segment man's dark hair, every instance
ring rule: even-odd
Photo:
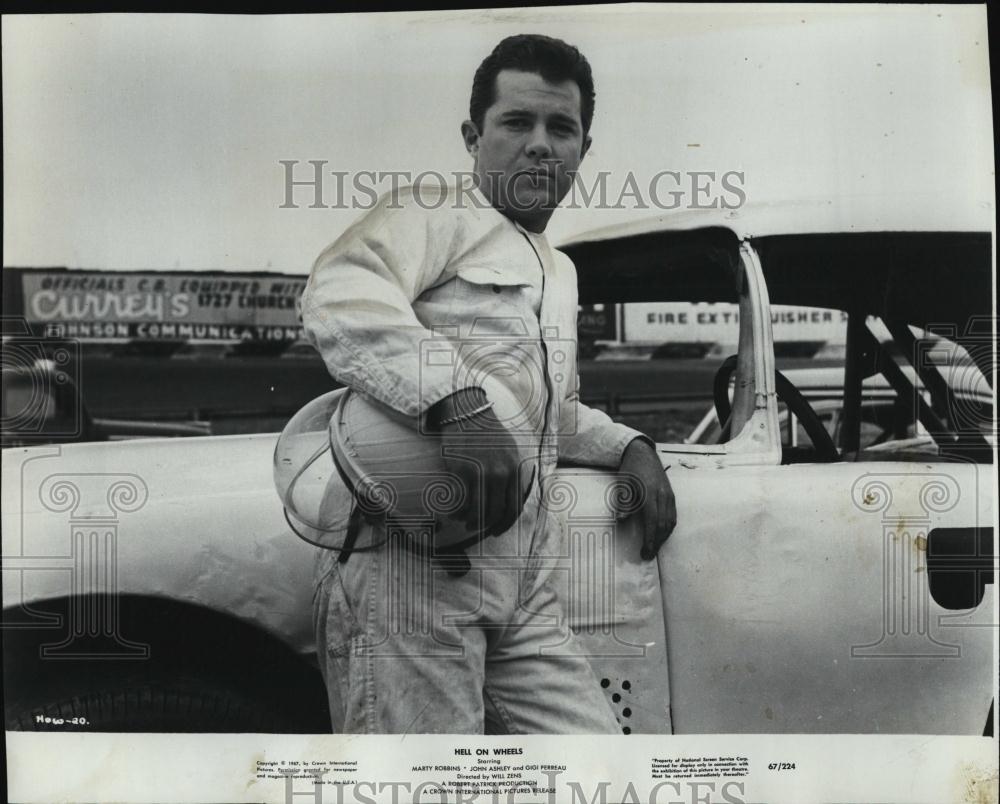
[[[478,68],[474,77],[470,102],[470,119],[482,133],[486,110],[496,101],[496,77],[504,69],[538,73],[549,83],[558,83],[568,80],[574,80],[579,87],[581,98],[581,119],[584,133],[589,132],[593,116],[595,95],[591,68],[587,60],[577,48],[561,40],[537,34],[523,34],[504,38]]]

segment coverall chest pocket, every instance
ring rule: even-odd
[[[531,337],[537,333],[537,319],[532,308],[531,299],[532,286],[528,281],[516,276],[509,276],[491,269],[478,267],[469,267],[459,271],[453,281],[454,291],[451,314],[463,322],[462,330],[465,335],[487,334],[518,337]]]

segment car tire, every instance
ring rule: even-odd
[[[216,683],[190,679],[159,679],[147,678],[126,679],[102,689],[42,693],[34,701],[7,701],[6,726],[8,730],[31,731],[163,732],[283,733],[293,730],[294,725],[268,697]]]
[[[2,630],[5,718],[8,730],[55,730],[149,732],[279,733],[316,734],[331,732],[326,688],[319,671],[309,659],[296,654],[272,635],[224,614],[174,600],[120,596],[117,635],[111,643],[82,639],[73,645],[77,652],[70,656],[55,650],[67,644],[54,629],[21,627]],[[64,598],[32,603],[32,615],[44,614],[57,622],[67,623],[78,603]],[[120,658],[123,645],[134,648],[129,658]],[[19,612],[11,610],[8,621],[15,621]],[[145,656],[134,649],[137,645],[145,648]]]

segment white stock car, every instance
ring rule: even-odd
[[[566,610],[625,733],[903,733],[980,734],[991,727],[997,617],[994,577],[995,439],[991,220],[955,220],[955,208],[914,209],[898,199],[862,216],[863,203],[789,206],[726,216],[719,211],[607,229],[564,246],[578,266],[581,303],[655,301],[738,302],[738,354],[721,364],[715,402],[727,426],[716,444],[658,444],[677,498],[679,525],[655,562],[640,561],[636,526],[611,515],[618,486],[608,471],[562,466],[545,498],[562,529],[564,552],[555,558]],[[8,729],[53,729],[53,719],[78,719],[76,728],[118,731],[328,731],[324,689],[315,666],[311,607],[314,549],[291,534],[271,482],[275,434],[13,448],[3,453],[3,566],[6,717]],[[791,383],[775,373],[770,303],[835,308],[849,313],[847,350],[836,442]],[[932,448],[870,450],[861,438],[863,382],[878,375],[891,386]],[[974,406],[948,385],[957,364],[988,386]],[[800,420],[811,439],[782,446],[779,400]],[[893,336],[891,346],[872,335],[877,321]]]

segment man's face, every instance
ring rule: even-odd
[[[590,137],[584,134],[581,119],[581,100],[579,86],[572,80],[552,84],[536,73],[504,69],[496,77],[496,99],[485,113],[482,132],[469,120],[461,126],[467,149],[473,155],[478,186],[493,206],[531,231],[542,231],[557,205],[570,189],[574,175],[590,144]]]

